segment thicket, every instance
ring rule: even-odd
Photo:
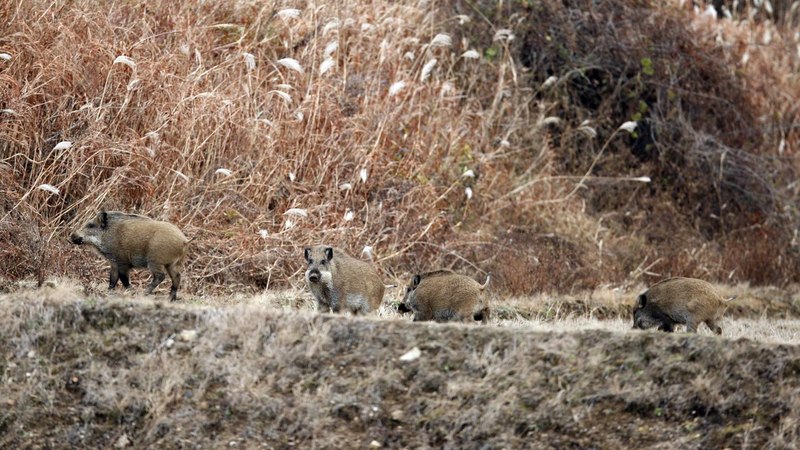
[[[318,5],[290,1],[276,7],[260,2],[116,2],[19,0],[0,4],[0,54],[0,257],[0,276],[8,280],[64,274],[96,281],[102,266],[98,258],[68,244],[67,233],[100,208],[130,210],[177,223],[193,238],[187,289],[199,292],[221,286],[262,288],[300,282],[303,246],[325,241],[361,255],[366,246],[388,279],[444,265],[474,275],[492,271],[497,289],[516,294],[580,289],[680,274],[722,280],[782,284],[798,280],[796,152],[800,146],[800,51],[797,3],[738,7],[726,19],[670,3],[642,1],[386,2],[333,1]],[[631,133],[618,127],[632,120],[638,125]]]

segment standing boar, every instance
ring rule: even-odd
[[[638,297],[633,316],[634,322],[634,328],[645,329],[657,326],[660,331],[673,332],[675,324],[685,324],[688,332],[695,333],[699,325],[704,321],[715,334],[722,334],[722,329],[717,323],[725,311],[726,302],[709,283],[698,279],[677,277],[666,279],[655,284]]]
[[[188,243],[186,236],[175,226],[169,223],[155,220],[143,216],[118,212],[101,211],[81,228],[71,234],[71,241],[76,245],[89,244],[111,262],[109,282],[109,289],[113,290],[120,279],[125,288],[130,287],[128,271],[132,268],[148,268],[152,275],[152,280],[145,293],[149,294],[165,279],[165,272],[169,275],[172,281],[170,300],[176,300]]]
[[[368,313],[379,308],[383,299],[385,287],[378,272],[371,264],[354,258],[339,249],[327,246],[317,246],[312,248],[304,248],[304,255],[308,265],[305,275],[306,283],[317,301],[321,311],[331,311],[337,313],[343,309],[351,311],[355,315],[362,313]]]
[[[414,312],[414,321],[424,321],[431,320],[439,322],[455,321],[459,320],[469,322],[475,320],[486,322],[489,318],[489,308],[482,300],[482,294],[491,279],[489,275],[482,286],[472,278],[457,274],[449,270],[438,270],[413,276],[411,284],[407,287],[405,296],[398,309],[401,312]]]

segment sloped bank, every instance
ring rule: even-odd
[[[800,424],[800,347],[710,337],[637,332],[624,335],[597,331],[547,333],[478,326],[449,326],[332,316],[250,307],[221,309],[162,306],[143,300],[86,301],[72,294],[42,291],[0,297],[0,402],[0,447],[13,448],[34,445],[64,447],[208,448],[213,447],[366,447],[375,441],[386,447],[595,448],[648,447],[714,448],[751,446],[786,447],[796,446]],[[422,355],[413,361],[400,361],[399,356],[416,346]]]

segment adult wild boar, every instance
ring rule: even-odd
[[[125,288],[130,287],[129,272],[130,268],[147,268],[152,273],[152,279],[145,293],[149,294],[165,279],[165,273],[169,275],[172,281],[170,301],[176,300],[187,250],[188,239],[177,227],[170,223],[154,220],[144,216],[114,211],[101,211],[71,235],[71,241],[77,245],[90,245],[111,262],[109,281],[109,289],[113,290],[120,280]]]
[[[688,332],[695,332],[700,324],[704,322],[715,334],[721,334],[722,330],[718,323],[724,313],[726,302],[711,284],[700,279],[676,277],[663,280],[653,285],[646,291],[639,296],[633,314],[634,328],[645,329],[657,326],[660,331],[673,332],[675,324],[685,324]]]

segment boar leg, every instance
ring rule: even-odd
[[[720,335],[722,334],[722,330],[720,326],[718,325],[714,319],[710,319],[705,321],[708,326],[715,334]]]
[[[181,274],[179,269],[176,264],[166,265],[167,274],[168,273],[172,281],[172,284],[170,294],[170,301],[175,301],[177,298],[177,291],[180,286]]]
[[[156,287],[164,280],[165,276],[165,269],[164,265],[152,263],[149,263],[147,267],[151,272],[153,278],[151,282],[145,292],[145,296],[151,294]]]
[[[664,318],[661,324],[658,329],[662,331],[668,332],[670,333],[674,331],[674,323],[670,318],[666,317],[667,318]]]
[[[112,262],[110,267],[109,286],[109,290],[114,290],[118,282],[119,278],[119,266],[115,263]]]
[[[129,278],[128,274],[130,267],[116,263],[112,262],[110,271],[109,282],[109,289],[113,291],[120,280],[125,288],[129,288],[130,286]]]
[[[118,273],[119,275],[119,279],[124,287],[127,288],[125,289],[130,288],[129,273],[130,268],[126,266],[119,266]]]

